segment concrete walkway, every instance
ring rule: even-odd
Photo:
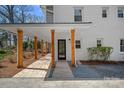
[[[44,79],[47,74],[48,70],[50,66],[51,58],[50,54],[47,54],[45,57],[41,58],[35,62],[30,65],[26,68],[20,72],[18,73],[14,76],[12,77],[14,78],[17,77],[15,78],[20,77],[39,77],[43,79]]]
[[[57,62],[55,69],[53,73],[53,74],[52,78],[55,79],[65,79],[66,77],[66,79],[70,78],[74,78],[74,77],[71,70],[70,69],[70,68],[67,62],[65,61],[61,61]]]
[[[124,86],[124,80],[70,80],[70,81],[68,80],[64,81],[66,80],[61,81],[63,80],[59,81],[44,81],[40,79],[42,78],[1,78],[0,81],[0,87],[3,88],[123,88]]]

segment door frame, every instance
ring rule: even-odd
[[[58,60],[66,60],[66,39],[58,39]],[[64,53],[65,57],[64,58],[60,58],[59,55],[59,41],[64,41],[64,46],[65,50]]]

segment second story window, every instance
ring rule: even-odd
[[[46,9],[53,11],[53,6],[52,5],[48,5],[47,4]]]
[[[74,21],[77,22],[81,22],[82,20],[82,9],[80,8],[75,8],[74,11]]]
[[[118,18],[123,18],[124,16],[124,8],[118,8]]]
[[[108,14],[108,9],[109,8],[105,7],[103,8],[102,9],[102,18],[107,18]]]

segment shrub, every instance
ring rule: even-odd
[[[28,47],[30,51],[32,51],[34,47],[34,42],[30,40],[28,43]]]
[[[0,54],[6,54],[6,51],[2,50],[0,50]]]
[[[0,54],[0,62],[5,56],[5,54]]]
[[[38,49],[42,48],[41,47],[40,41],[38,41],[37,44]]]
[[[8,50],[7,53],[7,55],[13,55],[15,53],[11,50]]]
[[[23,44],[23,50],[24,48],[25,52],[28,47],[28,42],[24,41]]]
[[[15,53],[11,50],[0,50],[0,60],[1,60],[10,55],[13,55]]]
[[[27,51],[32,51],[34,47],[34,43],[31,39],[30,41],[24,41],[23,43],[23,47],[24,51],[29,50]]]
[[[91,60],[100,60],[105,61],[109,59],[110,55],[113,51],[113,48],[111,47],[90,47],[92,48],[88,48],[89,58]]]

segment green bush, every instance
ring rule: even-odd
[[[30,41],[24,41],[23,43],[23,47],[24,51],[28,50],[32,51],[34,47],[34,43],[31,39]]]
[[[5,56],[5,54],[0,54],[0,60],[2,60]]]
[[[9,55],[13,55],[15,53],[11,50],[0,50],[0,60],[1,60],[8,56]]]
[[[0,50],[0,54],[6,54],[6,51],[2,50]]]
[[[37,44],[38,49],[42,48],[41,47],[40,41],[38,41]]]
[[[109,59],[110,55],[113,51],[113,48],[111,47],[90,47],[89,49],[88,47],[89,59],[92,60],[101,60],[105,61]]]
[[[34,41],[29,41],[28,43],[28,47],[30,50],[31,52],[33,50],[34,46]]]
[[[23,43],[23,48],[26,52],[26,50],[28,47],[28,43],[29,42],[25,41]]]
[[[15,53],[13,51],[9,50],[7,51],[7,55],[13,55]]]

